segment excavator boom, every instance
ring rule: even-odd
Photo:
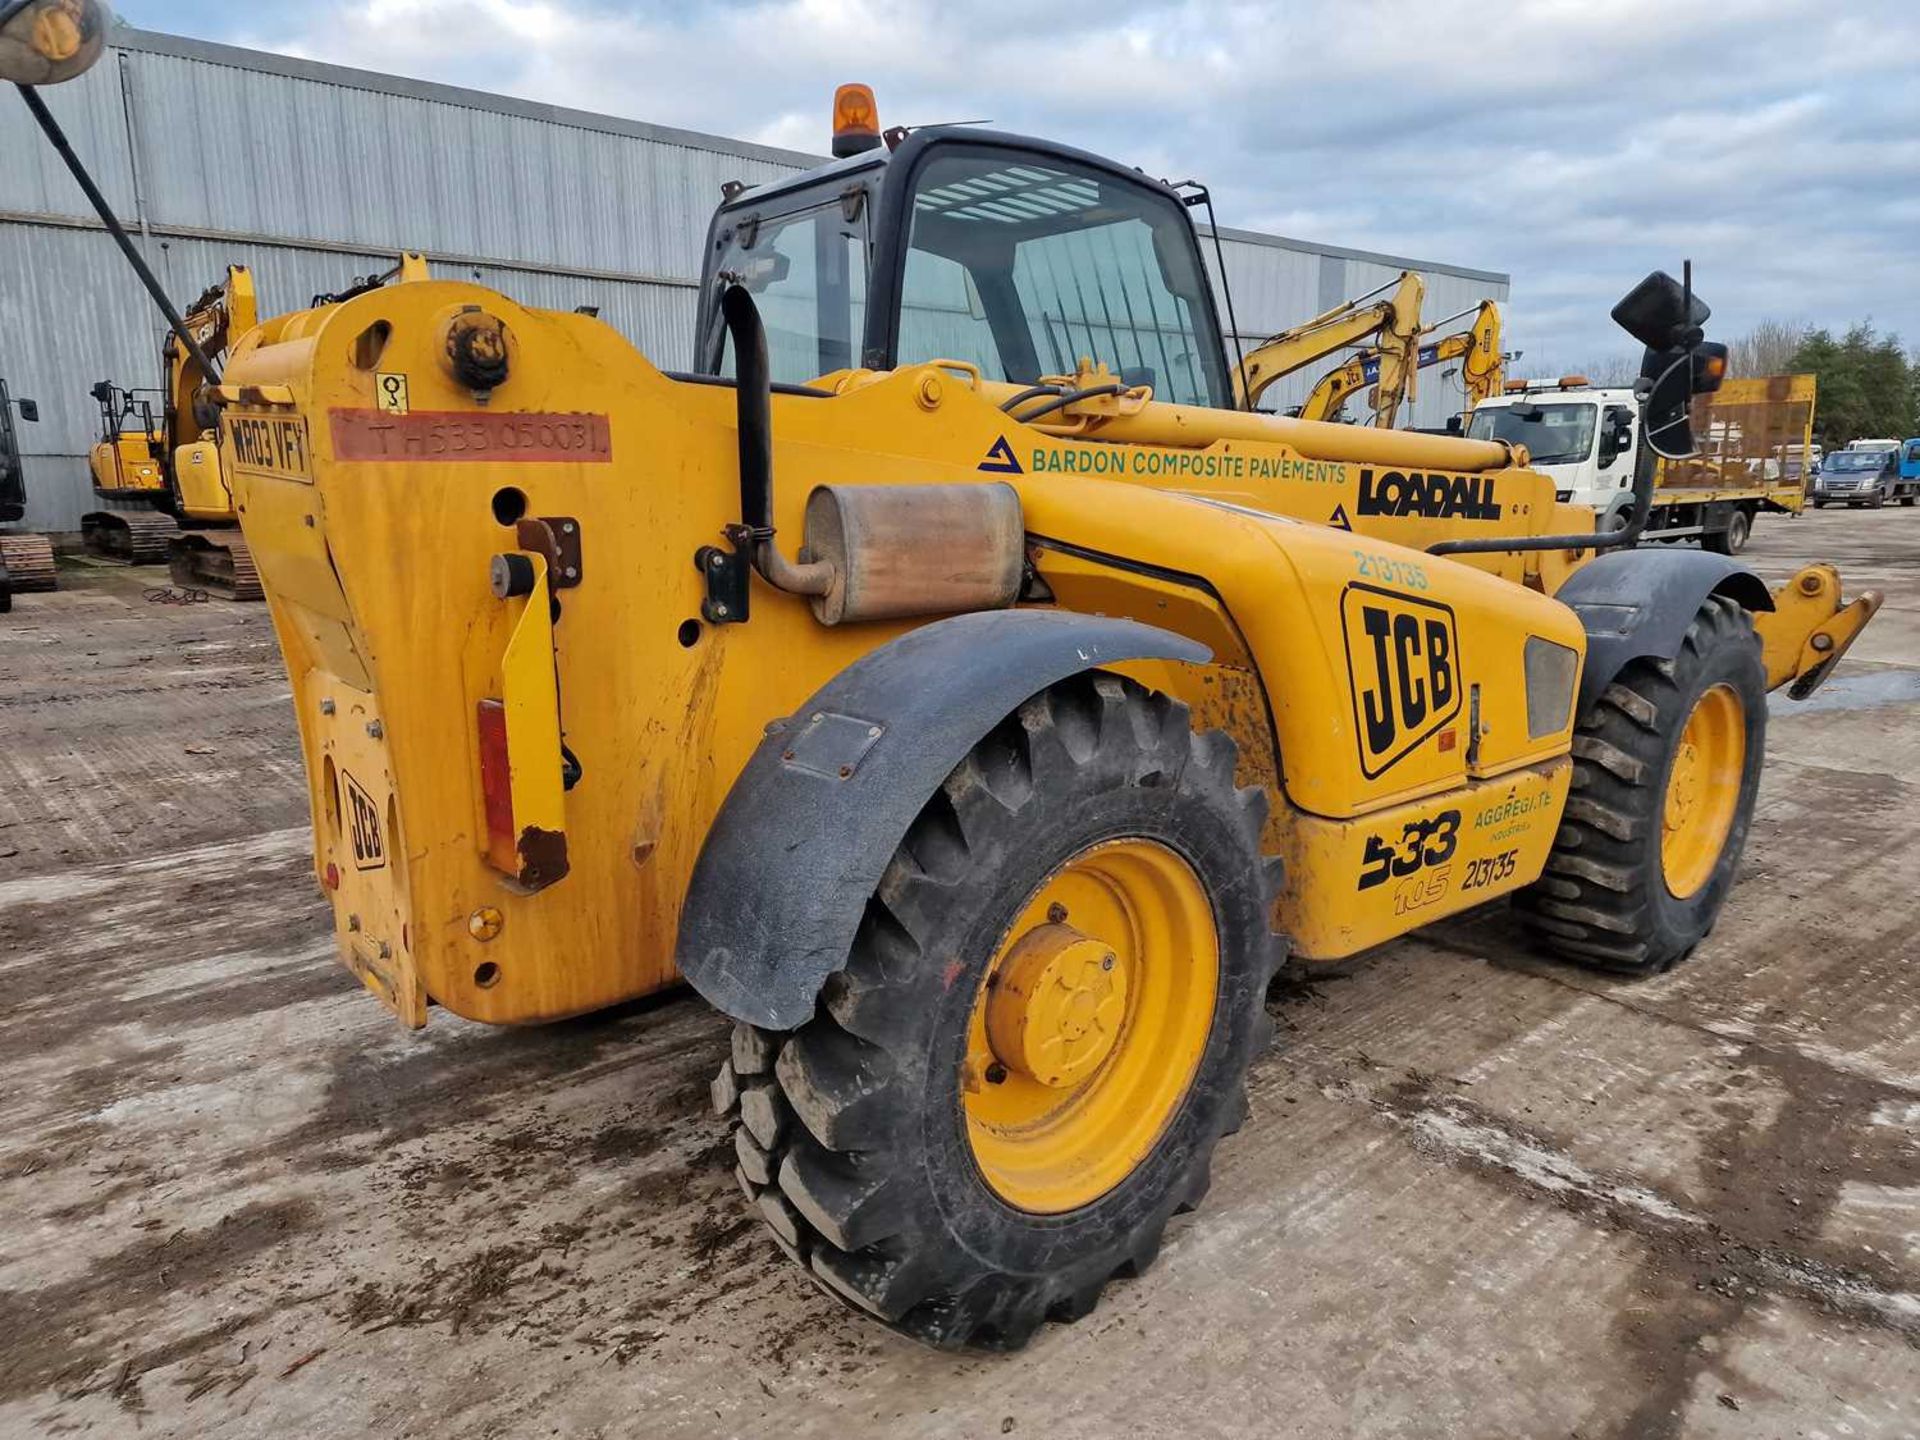
[[[1462,360],[1461,375],[1469,410],[1502,390],[1501,332],[1498,305],[1486,299],[1472,312],[1461,312],[1422,332],[1410,374],[1450,360]],[[1321,377],[1300,408],[1299,418],[1322,421],[1337,420],[1349,398],[1368,384],[1388,385],[1384,353],[1380,346],[1371,347]],[[1427,338],[1467,313],[1474,313],[1473,323],[1465,330],[1441,336],[1437,341]],[[1376,414],[1397,409],[1400,396],[1393,395],[1385,406],[1376,401]]]
[[[1242,359],[1237,379],[1238,399],[1243,408],[1253,409],[1273,383],[1335,354],[1373,341],[1380,352],[1380,406],[1375,418],[1382,427],[1391,427],[1401,396],[1411,393],[1414,351],[1421,331],[1420,314],[1425,284],[1415,272],[1406,271],[1397,280],[1268,338]]]

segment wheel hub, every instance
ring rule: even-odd
[[[1699,892],[1712,876],[1729,837],[1737,810],[1746,752],[1744,715],[1740,698],[1730,686],[1720,683],[1703,692],[1688,715],[1671,762],[1662,803],[1661,865],[1668,892],[1683,900]]]
[[[1669,835],[1684,828],[1699,798],[1700,778],[1700,762],[1698,746],[1689,740],[1683,742],[1677,753],[1667,792],[1665,808],[1665,828]]]
[[[1052,1087],[1069,1087],[1096,1069],[1115,1046],[1126,1011],[1127,973],[1112,947],[1065,924],[1048,923],[1030,930],[1017,941],[1000,970],[987,1004],[987,1035],[995,1058],[1008,1069]]]
[[[1087,1205],[1119,1184],[1144,1160],[1179,1110],[1214,1029],[1221,947],[1209,893],[1191,863],[1154,839],[1126,837],[1095,842],[1050,870],[1012,917],[975,993],[959,1080],[967,1137],[982,1178],[1003,1202],[1030,1213],[1059,1214]]]

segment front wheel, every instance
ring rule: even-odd
[[[1580,965],[1628,974],[1660,973],[1685,958],[1711,929],[1730,889],[1751,820],[1763,761],[1767,678],[1751,617],[1732,599],[1713,595],[1701,606],[1673,660],[1636,659],[1608,686],[1575,728],[1573,789],[1542,878],[1515,897],[1522,919],[1547,948]]]
[[[737,1178],[781,1243],[827,1289],[914,1339],[942,1347],[1017,1348],[1046,1319],[1074,1320],[1089,1311],[1112,1276],[1139,1273],[1156,1255],[1166,1222],[1206,1193],[1213,1146],[1245,1118],[1244,1073],[1272,1033],[1263,995],[1285,952],[1270,927],[1279,868],[1260,854],[1265,794],[1234,786],[1235,746],[1222,732],[1194,733],[1185,706],[1114,676],[1088,673],[1039,693],[979,744],[920,812],[872,897],[845,968],[828,979],[815,1018],[790,1033],[737,1027],[731,1057],[714,1084],[716,1105],[736,1115]]]

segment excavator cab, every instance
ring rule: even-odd
[[[17,406],[20,419],[27,422],[37,421],[39,417],[37,403],[30,399],[13,400],[9,397],[5,381],[0,379],[0,522],[20,521],[25,512],[24,471],[14,424],[14,413]]]
[[[14,421],[16,410],[21,421],[30,423],[39,421],[39,406],[30,398],[12,399],[6,381],[0,378],[0,526],[22,521],[26,512],[25,471]],[[55,589],[55,571],[51,543],[44,535],[0,532],[0,613],[10,612],[13,593]]]
[[[159,502],[167,490],[161,457],[164,441],[164,425],[160,414],[165,394],[157,389],[124,388],[104,379],[92,385],[88,393],[100,409],[100,435],[89,455],[94,489],[103,499],[120,502]]]

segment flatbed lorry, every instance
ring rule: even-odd
[[[1703,549],[1731,555],[1743,550],[1759,513],[1799,514],[1807,501],[1807,482],[1798,458],[1810,452],[1816,380],[1810,374],[1726,379],[1719,391],[1697,398],[1692,419],[1701,450],[1689,460],[1661,460],[1644,540],[1697,540]],[[1632,389],[1595,387],[1579,375],[1559,379],[1515,381],[1506,394],[1481,402],[1468,421],[1469,436],[1527,445],[1534,468],[1554,478],[1559,501],[1592,507],[1599,531],[1620,529],[1632,515],[1634,459],[1643,443]]]

